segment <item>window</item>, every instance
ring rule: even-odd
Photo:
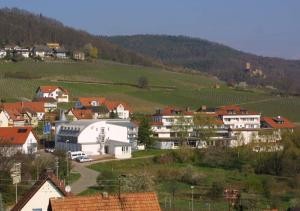
[[[32,211],[42,211],[42,208],[33,208]]]

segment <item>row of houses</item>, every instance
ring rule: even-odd
[[[53,134],[56,149],[70,151],[83,151],[90,155],[101,155],[108,154],[118,158],[130,158],[132,147],[136,147],[137,143],[137,134],[138,126],[130,121],[130,111],[128,105],[124,103],[108,100],[102,97],[81,97],[76,101],[75,106],[66,112],[64,111],[58,112],[57,105],[59,103],[69,102],[69,92],[62,87],[56,86],[41,86],[36,89],[34,101],[28,102],[3,103],[0,105],[0,142],[5,156],[10,156],[14,154],[18,151],[28,154],[35,153],[37,150],[38,137],[32,132],[39,124],[48,125],[48,132]],[[17,141],[11,137],[19,137],[19,131],[27,130],[23,137]],[[46,117],[52,116],[50,114],[55,117],[50,120]],[[6,134],[11,134],[9,138],[1,133]],[[14,149],[6,150],[10,147]]]
[[[7,45],[0,49],[0,59],[2,59],[6,57],[7,56],[12,56],[19,55],[24,57],[25,58],[37,58],[37,57],[42,59],[46,58],[50,58],[65,59],[72,58],[76,60],[85,60],[85,56],[84,52],[77,50],[70,52],[58,43],[47,43],[44,45],[35,45],[31,47],[21,47],[17,45]]]
[[[194,112],[187,109],[179,109],[172,107],[167,107],[161,110],[157,110],[156,113],[151,116],[152,120],[151,127],[153,132],[153,136],[157,141],[157,147],[163,149],[174,149],[180,146],[183,138],[181,135],[184,129],[186,143],[193,147],[202,148],[206,148],[210,146],[218,146],[235,147],[253,143],[266,142],[270,143],[270,150],[280,149],[280,143],[282,131],[288,130],[292,132],[295,126],[291,121],[286,118],[281,116],[271,117],[263,117],[260,113],[247,110],[235,105],[230,106],[223,106],[216,108],[207,108],[204,106]],[[200,116],[206,125],[204,124],[197,125],[195,117]],[[203,137],[203,134],[207,131],[211,132],[210,137]],[[257,144],[255,150],[262,150]],[[201,134],[199,136],[199,130]]]
[[[155,113],[151,116],[151,125],[152,135],[156,142],[156,147],[162,149],[175,149],[184,144],[197,148],[206,148],[212,146],[218,146],[235,147],[259,142],[270,143],[270,148],[261,148],[257,143],[252,148],[257,151],[264,150],[276,150],[281,149],[280,141],[283,130],[293,130],[295,126],[292,122],[282,116],[272,117],[264,117],[260,113],[248,110],[235,105],[213,108],[208,108],[204,106],[195,111],[188,109],[181,109],[169,106],[163,109],[157,109]],[[60,121],[51,121],[51,131],[54,135],[55,147],[60,150],[73,151],[83,151],[90,155],[102,155],[109,154],[119,158],[127,158],[131,157],[131,151],[139,148],[138,131],[138,124],[131,122],[130,117],[132,110],[126,103],[109,100],[103,97],[79,97],[72,108],[65,112],[60,112]],[[33,128],[37,127],[39,122],[45,120],[45,115],[57,110],[57,103],[64,102],[69,102],[69,92],[62,87],[56,86],[40,86],[36,91],[36,96],[33,102],[27,102],[5,103],[1,104],[0,119],[0,127],[4,128],[15,127],[29,127]],[[202,124],[197,123],[198,116],[205,120]],[[34,152],[35,150],[27,151],[25,152]]]

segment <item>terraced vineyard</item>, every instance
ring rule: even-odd
[[[229,104],[240,104],[248,108],[253,109],[268,115],[283,115],[295,121],[300,122],[300,98],[296,97],[288,98],[276,97],[262,91],[241,91],[226,87],[223,83],[214,78],[199,74],[177,73],[154,68],[137,66],[127,65],[106,61],[101,61],[97,63],[54,63],[32,62],[10,63],[0,64],[0,97],[5,100],[17,100],[26,98],[31,99],[34,95],[36,88],[40,85],[53,84],[63,86],[69,90],[72,98],[79,96],[103,96],[117,100],[122,100],[130,104],[134,111],[139,112],[153,112],[155,108],[170,105],[189,107],[195,109],[202,105],[213,106],[217,106]],[[142,75],[148,79],[150,88],[146,89],[141,89],[136,86],[138,80]],[[92,82],[100,82],[97,84],[92,84],[81,82],[73,83],[60,81],[62,80]],[[217,89],[213,88],[216,83],[220,84],[221,88]],[[8,73],[13,73],[14,77],[7,77]],[[173,87],[172,89],[164,88],[165,87]],[[31,76],[36,79],[30,79]]]

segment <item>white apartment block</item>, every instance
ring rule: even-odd
[[[100,155],[109,154],[114,156],[119,159],[131,157],[131,152],[132,146],[136,146],[137,135],[138,131],[138,127],[134,124],[128,120],[114,119],[106,119],[100,120],[78,120],[73,122],[67,123],[57,123],[56,128],[55,147],[58,149],[68,151],[82,151],[89,155]]]

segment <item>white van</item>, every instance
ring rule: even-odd
[[[80,151],[76,151],[72,152],[67,153],[69,154],[69,158],[73,160],[74,160],[79,157],[87,157],[87,156],[84,152]]]

